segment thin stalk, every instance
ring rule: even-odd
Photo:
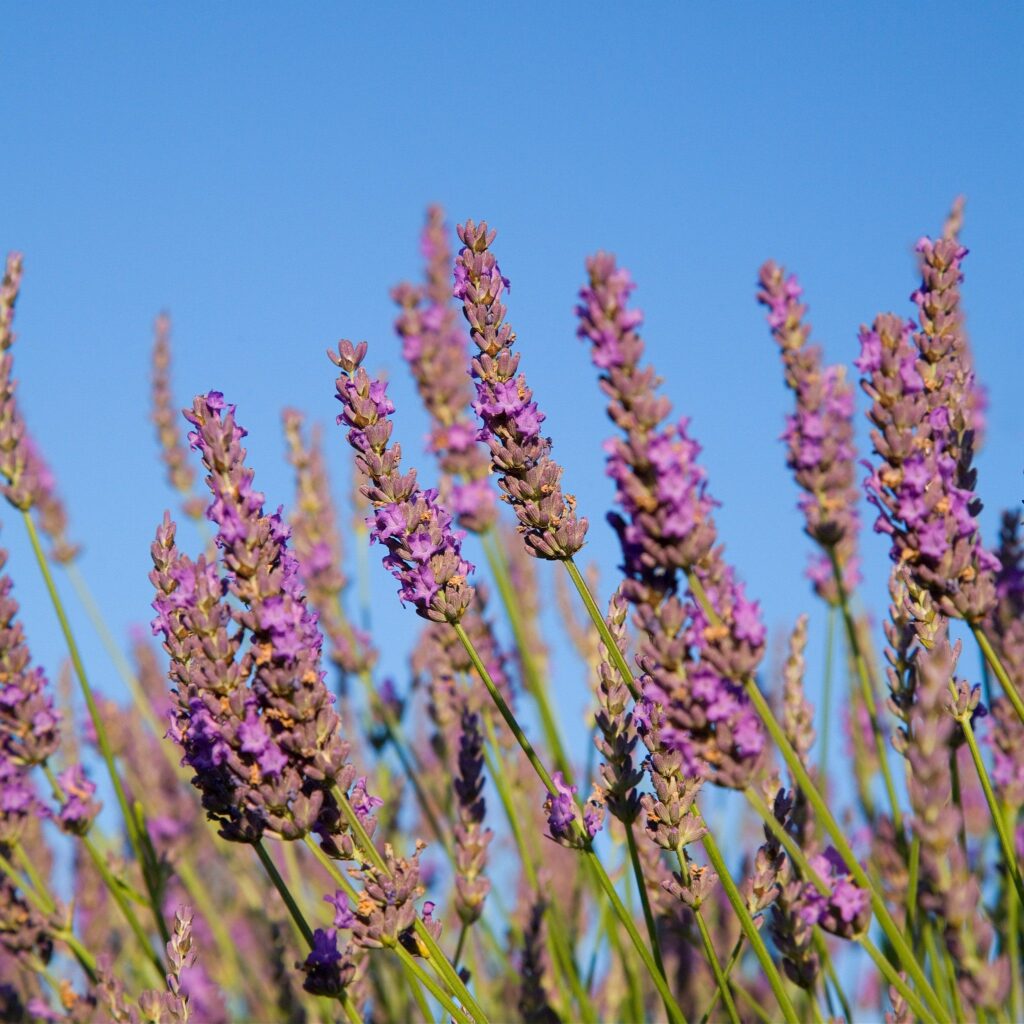
[[[920,837],[916,834],[912,837],[908,860],[908,881],[906,899],[907,929],[913,943],[916,934],[918,901],[917,896],[920,868]]]
[[[525,687],[536,703],[545,740],[554,757],[557,766],[571,786],[573,778],[572,767],[564,747],[547,695],[547,688],[538,670],[526,633],[521,610],[515,596],[504,551],[494,535],[487,531],[481,538],[484,549],[500,598],[511,628],[522,666]]]
[[[129,805],[115,762],[114,755],[68,619],[34,523],[29,512],[25,510],[23,517],[33,550],[58,621],[94,727],[98,745],[112,783],[122,814],[129,839],[141,869],[154,919],[164,943],[170,942],[170,936],[160,905],[157,861],[148,834],[139,830],[139,824]]]
[[[701,840],[712,866],[719,878],[741,926],[759,962],[785,1020],[797,1023],[799,1019],[783,983],[782,979],[752,918],[744,900],[723,859],[712,834],[709,830]]]
[[[831,957],[824,935],[819,928],[814,931],[814,937],[820,956],[825,968],[827,978],[831,983],[834,992],[839,1001],[846,1022],[852,1022],[854,1019],[851,1008],[844,990],[840,982]]]
[[[570,558],[563,562],[611,658],[613,663],[635,699],[639,698],[639,691],[631,671],[592,595],[587,584],[574,561]]]
[[[269,854],[260,840],[252,845],[272,883],[281,897],[293,921],[307,944],[312,948],[314,939],[312,930]]]
[[[644,875],[637,848],[635,835],[630,823],[624,823],[629,857],[637,888],[652,954],[657,970],[663,979],[667,979],[655,922],[651,906]]]
[[[162,727],[152,710],[151,703],[135,673],[118,645],[106,623],[104,616],[82,573],[73,562],[64,567],[65,573],[103,646],[130,693],[134,705],[156,738],[161,738],[166,729],[166,722]]]
[[[828,547],[828,552],[833,570],[833,578],[839,595],[841,612],[844,621],[849,647],[854,659],[862,696],[868,714],[884,784],[890,804],[891,814],[897,837],[903,836],[902,818],[888,760],[888,751],[880,725],[873,684],[852,613],[842,573],[834,547]]]
[[[500,767],[496,760],[497,743],[490,714],[484,714],[483,718],[488,741],[484,748],[484,754],[490,776],[496,788],[519,854],[528,885],[532,891],[539,894],[540,890],[533,852],[529,849],[508,783],[507,775]],[[582,1017],[586,1021],[596,1021],[597,1015],[580,977],[559,915],[550,913],[547,935],[552,948],[553,958],[561,969],[576,1000]]]
[[[554,796],[559,794],[551,777],[529,740],[524,734],[513,713],[498,690],[469,637],[460,623],[454,623],[453,628],[470,658],[478,675],[483,682],[499,712],[548,792]]]
[[[460,930],[454,954],[451,961],[454,969],[458,970],[458,964],[462,954],[466,938],[469,931],[470,922],[462,921]]]
[[[1006,916],[1005,929],[1006,945],[1011,973],[1011,1008],[1013,1021],[1024,1019],[1024,986],[1022,986],[1019,930],[1020,924],[1020,907],[1017,900],[1009,892],[1009,888],[1004,881],[1003,885],[1004,891],[1003,897],[1006,905]],[[1011,830],[1016,815],[1012,806],[1006,805],[1004,811],[1004,829]]]
[[[752,1010],[757,1018],[765,1024],[777,1024],[777,1022],[771,1017],[751,994],[746,989],[738,988],[737,990],[740,995]]]
[[[495,685],[472,643],[461,624],[454,622],[453,627],[496,706],[545,787],[552,796],[558,796],[558,791],[545,767]],[[594,869],[599,883],[611,900],[615,910],[650,974],[667,1008],[673,1021],[683,1018],[670,993],[664,978],[659,974],[652,953],[643,942],[604,869],[588,841],[583,850]]]
[[[351,1024],[363,1024],[363,1019],[359,1013],[358,1010],[347,991],[342,993],[341,1000],[346,1016]]]
[[[832,711],[834,644],[836,609],[834,605],[830,605],[828,609],[825,654],[823,693],[821,712],[821,741],[819,749],[819,776],[824,779],[827,775],[827,770]]]
[[[783,757],[796,782],[803,791],[857,884],[868,893],[874,914],[908,974],[919,987],[932,1012],[942,1017],[941,1003],[926,978],[884,902],[856,857],[842,830],[836,822],[822,796],[814,785],[800,759],[790,744],[767,702],[752,678],[744,680],[745,691]]]
[[[728,987],[728,980],[734,968],[740,957],[745,939],[745,936],[742,931],[733,948],[728,961],[724,969],[723,974],[726,981],[726,987]],[[718,985],[706,1010],[702,1016],[700,1024],[706,1024],[725,990]]]
[[[994,672],[1001,686],[1021,721],[1024,722],[1024,703],[1014,684],[983,629],[979,624],[971,622],[969,626],[986,660]]]
[[[186,857],[180,859],[174,864],[174,869],[190,899],[196,907],[205,909],[204,919],[209,926],[217,950],[219,963],[225,965],[229,972],[227,987],[232,987],[238,978],[249,969],[241,961],[236,943],[231,940],[221,913],[213,904],[203,902],[203,887]]]
[[[739,1024],[738,1013],[730,989],[728,981],[719,962],[701,907],[697,905],[693,911],[707,961],[715,978],[717,988],[724,1002],[732,1024]],[[680,875],[685,886],[690,884],[690,872],[685,853],[677,848],[676,854]]]
[[[1024,907],[1024,888],[1012,840],[1006,828],[1005,819],[996,797],[971,724],[969,714],[958,718],[963,731],[986,799],[999,841],[1006,871],[1013,883],[1019,901]]]
[[[473,1024],[474,1019],[467,1012],[456,1005],[445,991],[420,966],[416,959],[400,942],[392,947],[408,972],[421,984],[425,987],[453,1018],[461,1024]],[[421,1010],[427,1020],[433,1019],[418,988],[414,987],[413,991]],[[433,963],[433,959],[429,958],[429,962]]]
[[[669,989],[666,980],[658,971],[651,952],[644,943],[605,870],[589,843],[582,850],[588,860],[616,914],[619,918],[648,971],[662,999],[670,1019],[675,1024],[685,1024],[685,1019]]]
[[[927,1024],[937,1024],[948,1019],[946,1009],[941,1007],[941,1012],[936,1016],[926,1008],[917,995],[906,983],[890,962],[872,942],[865,939],[859,942],[887,981],[900,993],[916,1016]]]

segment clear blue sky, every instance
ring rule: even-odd
[[[990,438],[980,463],[987,524],[1024,494],[1020,408],[1022,299],[1024,8],[1008,4],[749,4],[302,5],[182,4],[11,5],[4,11],[0,55],[3,137],[0,165],[0,248],[22,248],[27,259],[15,363],[27,417],[57,471],[71,510],[73,533],[88,545],[83,567],[119,635],[149,617],[148,544],[170,496],[157,463],[148,414],[150,323],[162,306],[174,313],[178,399],[216,387],[239,405],[259,483],[274,504],[291,498],[277,416],[286,403],[333,421],[332,375],[323,350],[342,335],[371,341],[370,365],[389,367],[407,456],[433,473],[418,447],[426,424],[398,359],[388,288],[419,271],[417,237],[425,204],[442,201],[452,219],[485,218],[500,230],[497,251],[512,284],[510,316],[568,483],[593,523],[588,553],[611,575],[617,552],[603,517],[611,496],[599,443],[609,430],[586,350],[574,337],[573,304],[587,253],[613,249],[635,274],[651,357],[701,442],[728,550],[776,630],[808,608],[819,631],[824,618],[801,578],[807,548],[778,437],[789,401],[753,289],[758,265],[771,255],[801,273],[818,338],[832,360],[853,360],[857,325],[885,308],[910,313],[915,238],[938,229],[953,196],[968,195],[966,307],[979,370],[991,393]],[[53,672],[61,651],[15,516],[0,510],[32,644]],[[377,617],[392,637],[415,627],[374,557]],[[864,540],[876,608],[884,609],[884,544],[870,533]],[[585,700],[576,669],[567,666],[555,682],[569,722]],[[328,432],[341,494],[350,458],[339,430]],[[97,646],[85,644],[101,686],[117,689]],[[402,671],[401,646],[391,641],[388,668]]]

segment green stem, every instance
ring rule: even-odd
[[[295,925],[308,945],[312,948],[314,940],[313,932],[261,840],[257,840],[253,847],[272,883],[281,897]]]
[[[448,995],[420,966],[415,957],[398,942],[393,948],[406,969],[414,979],[424,986],[455,1020],[465,1024],[473,1024],[473,1019],[462,1009],[457,1006]],[[415,997],[426,1020],[430,1020],[432,1016],[422,997],[422,993],[414,985],[413,992]],[[433,963],[433,957],[429,961]]]
[[[891,810],[892,819],[898,840],[902,842],[903,830],[901,813],[889,765],[888,750],[880,725],[873,684],[849,603],[849,599],[834,546],[827,549],[832,564],[834,581],[839,595],[841,612],[844,621],[849,647],[854,659],[862,696],[868,714],[880,767]]]
[[[670,991],[664,977],[659,973],[651,952],[644,943],[632,920],[599,859],[589,844],[582,850],[614,910],[620,920],[649,973],[664,1003],[670,1019],[675,1024],[685,1024],[685,1019]]]
[[[1010,701],[1020,720],[1024,723],[1024,704],[1006,669],[996,653],[985,632],[979,624],[971,622],[969,625],[986,660],[994,672],[1005,694]]]
[[[725,1003],[727,1012],[732,1024],[740,1024],[738,1013],[731,992],[728,980],[719,962],[701,907],[697,905],[694,909],[694,915],[707,961],[714,975],[718,992]],[[685,884],[689,885],[690,874],[684,852],[677,850],[677,857],[681,875]]]
[[[575,562],[571,558],[563,562],[606,648],[613,663],[635,699],[639,699],[640,693],[631,671],[588,587]]]
[[[454,954],[451,961],[454,969],[458,970],[458,964],[461,957],[466,939],[469,931],[470,923],[464,920],[462,922]]]
[[[629,856],[638,891],[654,964],[659,975],[668,984],[655,922],[651,907],[644,875],[631,823],[624,823]],[[671,1016],[671,1010],[666,1002],[665,1007],[667,1013]]]
[[[1006,871],[1013,883],[1019,901],[1024,907],[1024,883],[1021,878],[1019,867],[1011,838],[1006,828],[1004,816],[997,800],[971,724],[969,714],[957,718],[963,731],[986,799],[999,841]],[[950,687],[955,698],[957,692],[951,682]]]
[[[72,631],[45,554],[42,548],[35,525],[29,512],[25,510],[23,517],[33,550],[40,569],[86,703],[101,753],[109,774],[122,814],[129,839],[141,869],[154,919],[164,943],[170,942],[170,936],[160,905],[157,859],[148,834],[139,830],[139,823],[131,809],[115,764],[115,758]]]
[[[840,983],[824,936],[820,929],[816,929],[814,936],[819,955],[825,967],[826,974],[839,1001],[846,1022],[852,1022],[854,1018],[845,991]]]
[[[351,1024],[363,1024],[363,1020],[358,1010],[347,991],[342,993],[341,1000],[345,1014]]]
[[[1004,892],[1003,898],[1006,906],[1005,939],[1011,973],[1011,1015],[1013,1020],[1024,1020],[1024,988],[1021,976],[1020,943],[1019,929],[1021,908],[1018,901],[1009,891],[1009,887],[1004,880],[1003,886]],[[1006,805],[1004,812],[1004,829],[1011,830],[1017,813],[1010,805]]]
[[[728,980],[740,956],[745,938],[742,931],[734,946],[723,972],[724,979],[726,983],[725,988],[729,987]],[[701,1018],[700,1024],[708,1024],[709,1018],[725,990],[720,984],[713,995],[708,1007]]]
[[[536,703],[546,742],[553,755],[557,766],[571,786],[573,779],[572,767],[568,758],[548,699],[547,688],[539,672],[527,635],[521,610],[515,596],[504,552],[496,537],[489,532],[482,535],[482,542],[500,598],[511,628],[522,666],[524,686]]]
[[[827,620],[823,692],[821,712],[821,742],[819,750],[819,776],[824,779],[827,775],[828,755],[831,726],[833,681],[834,643],[836,609],[834,605],[829,605]]]
[[[752,918],[744,900],[724,861],[710,830],[701,839],[709,859],[725,890],[726,895],[738,918],[742,929],[758,960],[785,1019],[797,1024],[798,1017],[776,967]]]
[[[547,770],[544,766],[529,740],[524,734],[515,717],[491,678],[490,674],[480,658],[473,644],[460,623],[453,623],[453,628],[470,658],[475,670],[487,689],[496,707],[535,771],[549,793],[553,796],[558,796],[559,792]]]
[[[553,796],[559,795],[552,779],[491,678],[487,669],[461,624],[453,622],[453,627],[496,706],[548,792]],[[612,900],[614,908],[649,972],[664,1001],[667,997],[666,1009],[671,1002],[670,1018],[674,1021],[681,1015],[663,977],[659,974],[651,952],[643,942],[589,842],[583,849],[596,872],[599,883]]]
[[[917,928],[917,916],[918,902],[917,893],[919,881],[920,865],[920,837],[916,834],[912,837],[908,860],[908,881],[906,897],[907,930],[913,944]]]

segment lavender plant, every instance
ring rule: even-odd
[[[156,319],[151,399],[160,462],[185,522],[164,513],[151,548],[155,645],[137,630],[126,658],[89,591],[57,481],[24,418],[14,377],[14,316],[24,265],[10,255],[0,289],[0,485],[41,571],[70,661],[56,690],[42,665],[66,652],[30,650],[14,595],[22,567],[0,552],[0,1016],[9,1021],[497,1021],[1006,1020],[1024,1015],[1022,947],[1024,572],[1019,512],[1005,512],[997,542],[985,544],[975,458],[986,404],[963,329],[961,204],[938,239],[919,242],[915,322],[887,313],[861,329],[855,367],[868,400],[869,476],[859,483],[854,372],[813,343],[798,279],[770,260],[760,268],[758,293],[793,401],[779,454],[797,484],[805,531],[816,547],[808,574],[829,632],[841,621],[847,672],[819,687],[805,654],[817,614],[801,614],[774,669],[762,609],[727,558],[694,422],[674,415],[665,384],[647,360],[631,276],[606,252],[588,258],[575,315],[613,431],[604,446],[621,564],[585,576],[576,565],[592,521],[569,492],[511,325],[493,228],[466,220],[455,248],[440,207],[430,207],[422,234],[423,282],[395,287],[396,334],[429,420],[425,467],[404,465],[387,384],[364,369],[368,344],[341,341],[331,353],[347,451],[293,408],[281,415],[296,491],[287,511],[258,491],[235,408],[216,390],[195,397],[179,419],[171,383],[170,318]],[[383,676],[402,638],[369,629],[360,547],[378,546],[409,614],[408,675]],[[860,568],[873,549],[859,534],[861,497],[873,506],[893,564],[882,645],[872,633]],[[127,705],[98,694],[61,596],[67,577],[132,697]],[[576,747],[561,684],[564,658],[576,655],[588,684],[590,743]],[[849,707],[850,746],[828,752],[825,736]],[[545,562],[568,577],[550,614]],[[331,478],[349,478],[351,521]],[[198,526],[200,554],[182,550]]]

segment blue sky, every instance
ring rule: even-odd
[[[978,368],[991,394],[989,439],[980,461],[987,524],[1024,494],[1020,396],[1024,204],[1022,126],[1024,9],[1016,5],[611,5],[257,5],[21,5],[5,10],[0,66],[4,137],[0,174],[0,247],[24,250],[27,273],[17,320],[16,369],[27,417],[58,473],[85,556],[82,567],[118,635],[149,618],[148,544],[171,495],[162,478],[147,417],[151,320],[165,306],[174,316],[178,398],[216,387],[237,403],[260,485],[275,504],[292,496],[277,418],[286,404],[333,421],[333,376],[323,350],[343,335],[371,342],[370,366],[388,367],[408,459],[433,472],[418,448],[426,423],[398,358],[388,288],[419,271],[417,237],[426,203],[441,201],[452,219],[486,218],[500,231],[496,250],[512,283],[509,314],[567,481],[593,523],[588,551],[611,579],[617,551],[603,517],[611,498],[599,442],[609,430],[586,350],[574,337],[573,305],[588,252],[611,248],[635,274],[650,356],[702,444],[722,536],[773,630],[785,628],[806,608],[819,634],[825,619],[801,578],[807,548],[778,437],[790,399],[753,290],[759,263],[771,255],[801,274],[816,331],[832,361],[854,359],[857,326],[883,309],[910,313],[915,238],[938,230],[952,197],[967,194],[965,299]],[[60,661],[60,645],[15,515],[0,511],[31,642],[51,671]],[[375,613],[389,647],[386,666],[401,677],[403,643],[416,623],[374,557]],[[553,687],[572,733],[585,697],[577,670],[562,660]],[[868,533],[869,602],[884,609],[885,545]],[[350,461],[340,430],[327,433],[340,496]],[[84,642],[99,685],[116,692],[113,675],[95,642]]]

